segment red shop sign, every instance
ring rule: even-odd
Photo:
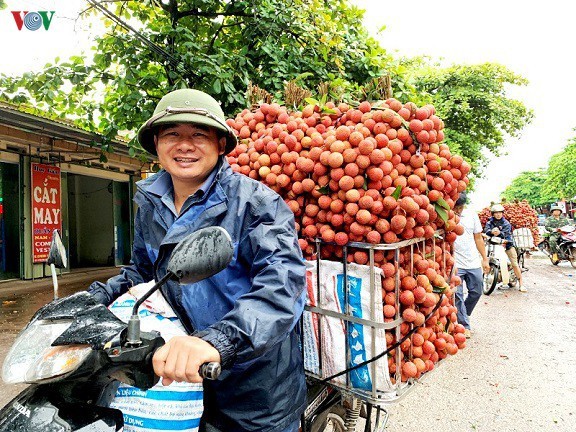
[[[61,185],[60,168],[55,166],[31,163],[32,220],[32,233],[33,263],[45,262],[48,256],[53,230],[58,229],[60,233],[62,228],[61,211]]]

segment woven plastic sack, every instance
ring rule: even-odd
[[[168,386],[163,386],[160,380],[155,386],[147,390],[143,390],[121,383],[111,406],[122,411],[125,424],[123,432],[145,432],[152,431],[173,432],[178,431],[197,432],[203,411],[203,389],[202,384],[183,383],[173,383]],[[186,334],[184,328],[162,295],[159,290],[143,303],[139,310],[142,331],[157,330],[167,342],[173,336]],[[131,290],[114,301],[109,307],[112,312],[126,323],[130,317],[135,302],[154,285],[154,281],[148,283],[135,286]]]
[[[345,319],[305,311],[303,316],[304,332],[304,364],[305,370],[325,378],[369,359],[383,352],[386,348],[385,331],[349,321],[347,333]],[[349,311],[353,317],[360,318],[377,323],[383,323],[383,313],[381,289],[382,270],[374,267],[375,285],[370,286],[370,266],[350,263],[347,267]],[[317,266],[316,261],[307,261],[307,278],[308,306],[317,306],[333,312],[345,313],[344,275],[342,263],[325,260],[320,260],[320,286],[318,290]],[[389,376],[387,355],[376,361],[376,378],[372,373],[372,365],[364,365],[350,372],[348,386],[345,375],[337,376],[333,382],[342,386],[365,390],[371,390],[376,379],[376,390],[386,392],[393,389]],[[346,353],[349,353],[350,362],[346,362]],[[375,337],[375,352],[371,343]]]

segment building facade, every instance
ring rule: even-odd
[[[50,271],[38,253],[43,243],[38,241],[38,223],[59,221],[63,242],[68,252],[68,271],[73,269],[127,264],[130,258],[134,210],[132,200],[136,182],[150,171],[150,163],[129,156],[126,142],[113,142],[114,151],[106,155],[106,162],[101,161],[100,136],[85,131],[67,122],[54,120],[31,114],[13,105],[0,102],[0,279],[31,279],[49,275]],[[32,188],[35,178],[32,171],[39,171],[38,167],[56,174],[52,178],[59,187],[47,186],[47,180]],[[58,208],[44,209],[36,205],[43,202],[56,203]]]

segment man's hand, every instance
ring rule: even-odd
[[[491,230],[493,231],[491,231],[494,236],[498,236],[500,234],[500,230],[496,227]]]
[[[483,258],[482,263],[483,271],[485,274],[489,272],[490,271],[490,267],[488,258]]]
[[[162,384],[166,386],[171,384],[173,381],[182,382],[200,383],[204,380],[199,374],[199,370],[201,365],[208,362],[221,362],[220,353],[209,343],[199,338],[192,336],[176,336],[171,339],[154,354],[153,361],[153,365],[155,373],[162,378]]]

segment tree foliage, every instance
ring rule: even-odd
[[[506,92],[507,85],[527,86],[527,81],[500,64],[488,63],[477,65],[456,65],[444,68],[427,65],[423,63],[414,76],[414,85],[416,89],[428,93],[446,127],[446,141],[452,150],[462,155],[472,164],[477,175],[488,162],[486,150],[497,156],[501,154],[507,136],[516,137],[531,120],[533,116],[532,112],[526,108],[522,102],[507,97]]]
[[[556,199],[573,199],[576,195],[576,138],[572,138],[564,149],[560,152],[553,155],[550,159],[547,172],[548,176],[543,186],[543,193],[556,197]]]
[[[453,151],[462,154],[471,164],[476,175],[485,159],[485,148],[497,155],[503,147],[505,134],[516,136],[532,115],[520,102],[507,98],[504,89],[506,85],[525,85],[526,81],[500,65],[457,66],[441,68],[422,59],[395,59],[370,36],[362,24],[363,11],[342,0],[160,0],[99,2],[88,0],[92,6],[85,11],[86,17],[104,16],[100,5],[106,7],[122,21],[108,14],[104,19],[106,30],[96,41],[91,56],[76,55],[64,60],[57,59],[38,73],[28,73],[15,77],[0,75],[0,98],[28,104],[55,116],[72,118],[82,127],[106,136],[102,150],[111,151],[107,143],[121,131],[133,133],[152,112],[160,97],[170,90],[185,87],[202,89],[220,100],[226,114],[230,116],[248,105],[246,90],[250,82],[271,93],[276,101],[282,102],[284,85],[291,80],[316,95],[322,87],[329,99],[350,101],[382,99],[380,78],[390,76],[394,97],[403,102],[433,103],[446,126],[446,139]],[[135,142],[130,142],[130,151],[135,154]]]
[[[331,90],[337,89],[351,99],[358,95],[360,86],[383,74],[388,64],[393,66],[393,61],[360,24],[364,12],[341,0],[327,2],[320,0],[225,0],[217,1],[195,0],[172,0],[168,1],[122,1],[114,3],[114,13],[136,31],[132,31],[106,18],[106,33],[97,39],[93,57],[74,56],[67,60],[48,64],[41,73],[27,73],[20,77],[0,76],[0,96],[51,110],[62,116],[74,116],[83,127],[92,128],[108,137],[114,137],[119,130],[135,130],[152,112],[160,97],[170,90],[185,87],[201,89],[219,99],[228,115],[247,106],[246,89],[250,82],[274,94],[279,100],[286,81],[293,80],[314,91],[320,83],[331,80]],[[102,11],[89,10],[93,15]]]
[[[536,171],[525,171],[519,174],[504,191],[501,196],[508,201],[523,200],[528,201],[532,207],[546,206],[557,199],[556,195],[544,192],[544,185],[548,178],[547,170],[541,169]]]

